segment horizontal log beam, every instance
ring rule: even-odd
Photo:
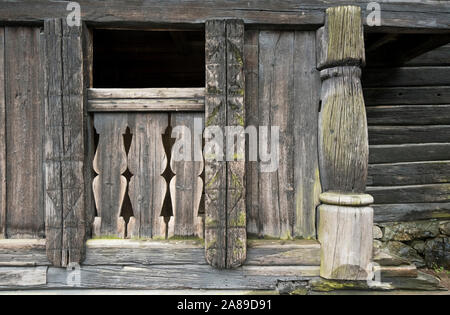
[[[448,160],[449,156],[448,152],[450,152],[450,143],[427,143],[425,144],[413,144],[391,145],[374,145],[370,146],[369,162],[372,164],[408,162],[431,161]]]
[[[103,25],[126,26],[148,24],[200,24],[211,18],[233,18],[242,19],[247,24],[261,24],[265,25],[284,24],[317,28],[324,24],[325,10],[328,6],[350,4],[361,6],[364,17],[372,12],[366,9],[371,0],[359,0],[355,1],[339,0],[331,2],[327,0],[306,0],[301,2],[293,0],[274,1],[270,0],[242,0],[234,1],[224,0],[210,1],[194,0],[187,1],[173,0],[126,1],[122,0],[108,2],[92,0],[79,0],[83,20],[89,24]],[[430,31],[447,32],[450,28],[450,4],[443,2],[418,3],[412,0],[399,3],[381,3],[382,17],[381,26],[375,27],[367,27],[368,32],[390,31],[419,32],[425,30]],[[69,1],[54,2],[49,0],[41,1],[36,0],[24,1],[10,1],[2,0],[0,7],[0,20],[4,23],[33,23],[38,24],[49,18],[65,18],[69,12],[65,9]]]
[[[428,185],[395,186],[381,187],[368,187],[367,192],[373,196],[375,200],[375,204],[384,204],[415,203],[450,202],[450,184],[432,184]]]
[[[396,105],[392,106],[378,106],[368,107],[366,110],[369,125],[388,125],[392,126],[403,125],[450,125],[450,105]]]
[[[386,204],[374,205],[374,221],[378,223],[387,222],[401,222],[416,221],[434,219],[446,220],[450,219],[450,201],[445,203],[420,203],[412,204],[408,203],[404,204]]]

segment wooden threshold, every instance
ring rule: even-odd
[[[205,88],[170,88],[156,89],[153,88],[149,89],[88,89],[88,112],[141,112],[164,111],[164,112],[177,111],[201,112],[204,111],[205,101]]]

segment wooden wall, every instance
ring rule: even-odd
[[[262,173],[257,162],[250,162],[247,166],[247,230],[250,235],[261,237],[288,238],[316,238],[316,207],[319,202],[318,198],[321,191],[318,166],[317,130],[318,126],[320,80],[316,67],[315,40],[315,32],[265,31],[248,30],[245,37],[246,107],[247,125],[260,126],[280,126],[280,164],[277,171],[270,173]]]
[[[13,238],[44,238],[43,181],[42,171],[43,125],[42,78],[40,32],[40,28],[22,27],[6,27],[0,29],[0,94],[0,153],[0,215],[0,237]]]
[[[369,127],[370,153],[369,186],[367,191],[375,197],[375,222],[396,221],[408,221],[435,218],[444,219],[450,217],[450,47],[449,44],[412,60],[402,67],[390,68],[368,68],[364,70],[363,80]]]

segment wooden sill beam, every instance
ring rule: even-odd
[[[89,99],[88,104],[88,111],[93,112],[132,112],[169,111],[195,111],[200,112],[204,111],[205,97],[205,88],[171,88],[169,89],[88,89],[88,95]]]
[[[242,19],[246,24],[257,25],[289,25],[301,28],[317,29],[325,23],[325,9],[332,5],[341,5],[350,4],[360,6],[365,17],[368,13],[367,4],[372,0],[339,0],[331,2],[327,0],[307,0],[303,1],[291,0],[276,1],[270,0],[251,1],[243,0],[230,1],[224,0],[192,0],[187,2],[179,0],[170,0],[128,1],[122,0],[107,2],[94,0],[77,0],[81,7],[82,20],[89,24],[97,26],[122,26],[127,27],[149,25],[178,25],[190,27],[197,25],[201,26],[206,20],[213,18],[229,18]],[[382,16],[382,22],[380,27],[366,27],[367,31],[419,32],[423,31],[446,32],[450,31],[450,3],[433,1],[421,3],[412,0],[400,3],[386,2],[381,2]],[[24,0],[14,1],[0,0],[0,20],[2,24],[17,23],[42,24],[45,19],[66,17],[68,13],[66,9],[68,2],[63,1],[59,2],[48,0]]]

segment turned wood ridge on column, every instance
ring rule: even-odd
[[[328,279],[345,280],[366,280],[372,257],[372,238],[373,210],[370,206],[373,202],[373,198],[365,193],[368,169],[368,157],[369,153],[367,121],[361,83],[361,69],[365,64],[364,36],[361,9],[355,6],[342,6],[327,9],[325,26],[317,31],[318,68],[321,72],[322,86],[321,98],[322,106],[319,121],[319,154],[321,178],[324,192],[320,197],[322,204],[319,208],[319,240],[321,244],[321,277]]]

